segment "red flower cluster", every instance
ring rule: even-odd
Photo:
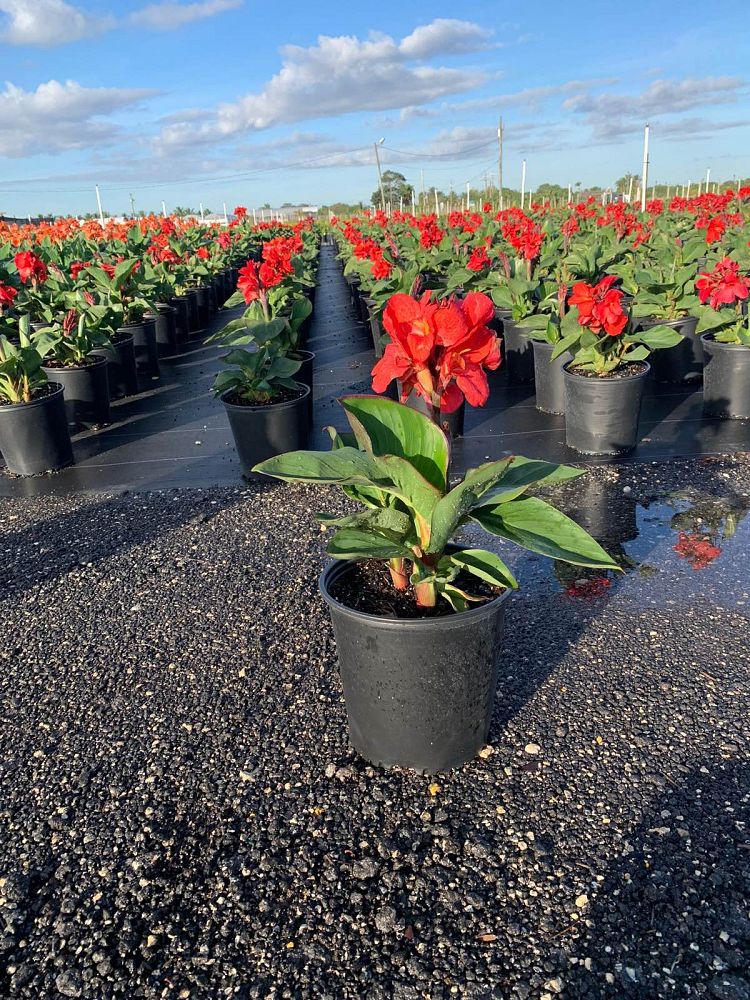
[[[87,265],[85,263],[78,261],[74,261],[70,266],[70,276],[73,281],[77,280],[81,272],[86,269]]]
[[[701,303],[709,302],[712,309],[719,309],[723,305],[729,305],[741,300],[747,299],[750,286],[750,279],[739,273],[739,264],[729,258],[724,258],[717,262],[712,272],[701,273],[696,282],[696,287]]]
[[[247,213],[246,207],[242,206],[238,206],[233,209],[233,214],[238,221],[240,221],[246,217]]]
[[[294,274],[294,266],[292,262],[292,256],[302,248],[302,242],[300,237],[295,235],[288,237],[279,236],[264,244],[262,252],[262,262],[259,272],[260,281],[267,287],[272,287],[279,284],[286,277]]]
[[[578,321],[580,325],[586,327],[594,334],[604,333],[614,337],[619,336],[627,326],[628,318],[622,307],[622,292],[612,287],[617,280],[617,276],[609,275],[593,286],[584,282],[574,283],[569,303],[578,307]]]
[[[503,237],[512,245],[516,252],[526,260],[531,261],[539,257],[544,238],[544,232],[528,217],[523,213],[515,219],[508,221],[502,228]]]
[[[724,235],[726,228],[726,222],[720,214],[710,218],[707,214],[698,218],[695,224],[697,229],[705,229],[706,244],[710,245],[720,241]]]
[[[249,261],[239,272],[237,286],[243,296],[246,303],[248,304],[259,299],[264,299],[268,288],[273,287],[281,282],[282,276],[276,273],[266,264],[260,265],[254,261]]]
[[[438,225],[435,216],[428,216],[417,220],[417,225],[420,232],[420,244],[422,248],[429,249],[440,244],[445,234],[445,233]]]
[[[412,390],[444,414],[455,411],[465,399],[472,405],[481,406],[487,401],[489,390],[485,371],[497,369],[501,362],[500,346],[496,336],[487,326],[494,316],[493,303],[485,294],[471,292],[461,301],[454,299],[433,303],[429,290],[419,300],[404,294],[396,294],[389,299],[383,318],[383,324],[391,339],[383,356],[373,368],[373,391],[382,393],[394,378],[402,382],[402,402],[407,400]]]
[[[196,256],[200,259],[210,259],[210,254],[209,250],[205,247],[200,247],[196,252]]]
[[[679,557],[688,561],[691,565],[693,570],[701,570],[705,568],[721,554],[721,548],[711,543],[710,539],[681,531],[678,537],[678,541],[673,548]]]
[[[474,249],[470,256],[466,266],[470,271],[478,272],[490,267],[492,262],[484,245]]]
[[[17,291],[14,287],[0,283],[0,309],[5,306],[11,306],[17,294]]]
[[[43,283],[47,278],[47,269],[43,261],[31,251],[26,251],[15,254],[14,261],[21,281],[25,284],[30,282],[35,283]]]

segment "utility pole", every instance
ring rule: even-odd
[[[132,193],[131,192],[129,196],[131,207],[131,216],[135,218],[135,204],[134,197]]]
[[[104,226],[104,219],[101,200],[99,188],[98,184],[96,184],[95,187],[96,196],[98,207],[100,222],[101,225]]]
[[[632,173],[629,180],[628,199],[628,204],[632,203],[632,194],[633,190],[634,178]]]
[[[645,212],[646,207],[648,176],[649,158],[649,125],[646,123],[644,135],[643,164],[641,186],[641,211]]]
[[[439,217],[440,212],[439,207],[438,194],[437,189],[435,186],[433,189],[434,193],[435,207],[435,214]]]
[[[707,168],[706,174],[705,193],[709,193],[710,168]]]
[[[228,215],[227,211],[226,202],[223,202],[223,206],[224,218],[225,225],[228,224]]]
[[[424,213],[426,201],[424,181],[424,171],[423,168],[420,172],[421,184],[420,209],[420,213]]]
[[[470,209],[470,182],[467,181],[467,186],[466,184],[467,192],[467,202],[466,207],[467,213]]]
[[[520,206],[523,211],[525,200],[526,169],[526,161],[525,158],[522,162],[521,189],[521,204]]]
[[[503,210],[504,206],[503,189],[503,120],[500,116],[497,132],[498,140],[498,176],[499,198],[499,210]]]
[[[381,138],[378,142],[374,143],[375,156],[376,160],[378,174],[380,194],[381,196],[381,206],[384,213],[386,212],[386,205],[380,159],[379,154],[379,145],[383,143],[385,139]]]
[[[199,207],[201,220],[203,223],[204,219],[204,210],[202,202],[200,204],[199,202]]]
[[[162,209],[163,217],[167,217],[166,205],[164,200],[162,200]]]

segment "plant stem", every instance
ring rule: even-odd
[[[425,581],[414,585],[417,605],[421,607],[435,607],[437,595],[435,585],[433,581]]]
[[[395,589],[401,591],[407,590],[409,585],[409,575],[406,569],[406,561],[402,558],[393,558],[388,561],[389,570],[393,584]]]

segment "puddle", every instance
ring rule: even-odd
[[[619,488],[591,482],[573,499],[558,505],[593,535],[621,566],[621,573],[588,570],[524,553],[507,545],[495,546],[517,575],[523,591],[538,596],[593,605],[614,599],[647,607],[704,603],[750,613],[750,496],[715,497],[690,489],[661,494],[639,504]],[[472,543],[486,545],[488,537],[471,532]]]

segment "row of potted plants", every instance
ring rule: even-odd
[[[169,218],[150,217],[135,224],[73,224],[71,219],[37,227],[5,227],[0,241],[0,446],[9,472],[28,475],[60,468],[74,461],[69,432],[108,424],[111,400],[139,392],[139,378],[147,384],[159,375],[159,356],[176,355],[204,331],[214,313],[233,295],[241,265],[260,258],[265,245],[287,238],[289,227],[249,224],[243,209],[237,209],[231,227],[202,227]],[[308,246],[318,237],[306,237]]]
[[[634,446],[644,379],[650,374],[661,381],[680,382],[704,374],[704,407],[706,414],[725,417],[750,417],[750,340],[745,305],[750,284],[749,213],[750,188],[718,196],[650,202],[644,215],[624,205],[597,206],[593,201],[559,210],[536,204],[529,211],[453,213],[446,219],[372,213],[332,224],[353,296],[371,326],[376,354],[381,355],[390,334],[382,328],[385,305],[392,295],[430,290],[434,301],[484,291],[494,302],[493,329],[502,336],[505,367],[512,382],[536,382],[537,407],[548,412],[566,413],[568,443],[582,452],[622,452]],[[590,434],[591,410],[602,405],[609,415]]]

